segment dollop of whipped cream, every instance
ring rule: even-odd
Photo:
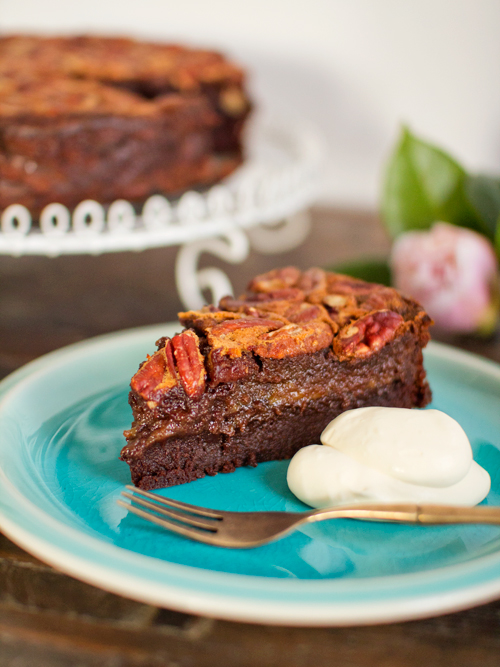
[[[312,445],[299,450],[292,459],[288,469],[287,480],[290,490],[304,503],[317,508],[362,502],[390,502],[444,504],[472,506],[482,501],[490,490],[490,475],[473,460],[471,447],[465,432],[455,420],[439,410],[413,410],[401,408],[367,407],[344,412],[330,423],[321,435],[322,445]]]

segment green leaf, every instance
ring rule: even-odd
[[[327,270],[348,275],[364,280],[368,282],[377,283],[389,286],[391,285],[391,272],[387,260],[376,258],[365,258],[363,259],[355,260],[351,262],[341,263],[328,268]]]
[[[498,221],[500,214],[500,179],[495,177],[484,175],[466,176],[465,186],[465,190],[468,200],[476,213],[476,217],[480,220],[483,233],[493,240],[495,237]]]
[[[500,260],[500,215],[498,219],[497,218],[497,223],[494,241],[495,248],[497,255],[497,256]]]
[[[408,129],[404,128],[399,142],[390,160],[386,172],[382,200],[382,215],[389,233],[393,236],[412,229],[427,229],[436,221],[441,220],[482,231],[482,225],[477,213],[469,202],[465,192],[466,172],[454,159],[440,149],[415,137]]]

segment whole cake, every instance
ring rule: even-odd
[[[145,490],[183,483],[259,462],[290,458],[301,447],[318,442],[322,431],[332,419],[345,410],[366,406],[424,407],[431,397],[423,365],[422,349],[429,340],[428,330],[431,320],[418,303],[399,294],[397,290],[314,268],[304,272],[290,266],[256,277],[241,298],[224,297],[218,305],[179,314],[184,330],[172,338],[161,338],[157,343],[158,350],[141,365],[131,382],[130,403],[135,421],[125,434],[127,441],[120,458],[130,465],[133,483]]]
[[[87,37],[41,37],[16,35],[0,38],[0,210],[13,203],[23,204],[36,214],[48,203],[59,202],[71,207],[87,198],[105,203],[120,198],[140,201],[155,193],[174,194],[193,187],[210,185],[234,170],[242,161],[241,133],[251,106],[244,88],[244,72],[218,53],[179,46],[141,42],[123,38]]]

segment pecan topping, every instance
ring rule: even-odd
[[[155,408],[165,391],[180,384],[188,396],[194,399],[201,397],[205,388],[207,371],[211,387],[259,374],[263,367],[259,359],[279,359],[314,353],[331,347],[338,360],[347,361],[367,358],[408,329],[419,333],[421,345],[425,345],[429,318],[414,301],[403,299],[393,288],[372,284],[339,274],[326,273],[320,269],[311,269],[303,273],[291,266],[258,276],[249,286],[250,292],[238,298],[224,297],[217,308],[213,306],[178,314],[187,330],[171,339],[163,338],[158,341],[158,351],[144,363],[132,380],[132,389],[143,397],[151,408]]]
[[[250,317],[255,317],[257,318],[262,317],[265,315],[263,313],[253,306],[244,306],[241,311],[241,313]]]
[[[223,322],[213,327],[210,332],[212,336],[220,336],[229,334],[242,329],[250,328],[263,327],[272,330],[280,327],[284,324],[279,321],[269,319],[257,318],[240,318]]]
[[[171,376],[175,378],[177,374],[176,371],[173,353],[173,345],[171,340],[167,338],[165,344],[165,349],[164,347],[165,352],[166,362],[167,368]]]
[[[363,309],[367,312],[386,309],[397,311],[402,305],[402,300],[397,291],[392,288],[378,286],[378,288],[370,293],[358,296],[358,302]]]
[[[290,266],[287,267],[276,269],[264,274],[255,277],[250,283],[248,287],[249,291],[258,292],[271,292],[277,290],[281,290],[295,286],[301,276],[301,272],[295,267]]]
[[[331,344],[333,336],[332,331],[329,325],[320,321],[314,321],[307,324],[289,324],[269,333],[260,336],[256,344],[253,348],[254,353],[264,358],[270,358],[279,359],[287,357],[291,357],[306,353],[312,353],[325,348]]]
[[[240,318],[226,321],[218,324],[207,331],[207,339],[210,349],[208,356],[208,367],[211,383],[216,385],[222,382],[232,382],[249,374],[258,372],[259,367],[252,354],[253,348],[262,335],[282,327],[284,322],[260,317]]]
[[[220,307],[225,311],[235,312],[242,311],[249,307],[249,303],[245,300],[244,296],[238,299],[231,296],[226,296],[221,299],[219,303]]]
[[[336,310],[342,309],[347,307],[351,307],[356,305],[356,301],[353,297],[349,295],[333,294],[329,294],[323,297],[323,303],[329,307]]]
[[[181,383],[187,395],[191,398],[200,398],[203,393],[205,386],[205,376],[206,376],[203,357],[200,352],[198,336],[192,330],[187,330],[173,337],[171,343],[180,378]]]
[[[206,309],[199,311],[190,311],[179,313],[178,316],[181,323],[187,328],[193,328],[200,331],[205,332],[210,328],[226,320],[237,319],[242,316],[238,313],[228,312],[224,310],[213,311]]]
[[[131,389],[147,400],[153,400],[154,391],[162,382],[167,365],[166,359],[163,351],[159,351],[147,359],[133,377],[131,381]]]
[[[282,300],[291,301],[304,301],[304,295],[303,290],[293,287],[289,288],[284,288],[270,291],[265,294],[260,294],[255,296],[260,296],[265,297],[262,301],[278,301]]]
[[[297,283],[297,287],[303,290],[310,298],[312,293],[315,292],[324,293],[327,288],[327,278],[324,270],[317,268],[311,268],[303,273]]]
[[[341,329],[334,342],[334,350],[340,358],[364,358],[381,349],[384,345],[395,337],[396,330],[404,321],[401,315],[389,310],[382,310],[370,313]]]
[[[329,293],[348,294],[368,294],[380,288],[381,286],[377,284],[369,283],[363,281],[346,275],[333,273],[327,275],[327,290]]]
[[[271,304],[282,301],[288,302],[293,301],[299,302],[304,300],[304,295],[303,291],[296,288],[287,288],[285,289],[273,290],[266,293],[255,293],[245,294],[237,299],[230,297],[223,297],[220,302],[220,306],[226,310],[231,311],[241,311],[245,312],[249,307],[253,307],[257,308],[261,307],[266,308]]]
[[[218,350],[219,356],[224,356],[232,358],[239,358],[246,352],[251,352],[252,347],[259,336],[271,330],[275,330],[282,326],[284,322],[272,319],[266,319],[258,317],[252,317],[248,318],[240,317],[238,319],[230,320],[221,323],[213,327],[207,331],[207,341],[212,351]]]
[[[356,298],[351,294],[346,295],[334,294],[323,296],[322,300],[328,313],[331,323],[335,326],[337,330],[353,320],[358,319],[366,313],[358,307]]]
[[[324,309],[317,305],[312,305],[306,302],[296,305],[294,305],[288,308],[285,313],[285,317],[291,322],[296,323],[305,323],[317,319],[321,319],[324,315]]]

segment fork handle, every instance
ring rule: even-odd
[[[430,505],[423,505],[418,507],[418,522],[422,524],[441,524],[464,523],[471,523],[500,524],[500,508],[484,506],[476,507],[461,507]]]
[[[360,504],[349,506],[316,510],[308,513],[307,522],[314,522],[332,518],[346,518],[366,520],[375,520],[424,524],[446,524],[469,523],[495,524],[500,525],[500,507],[463,507],[439,505],[392,504]]]

